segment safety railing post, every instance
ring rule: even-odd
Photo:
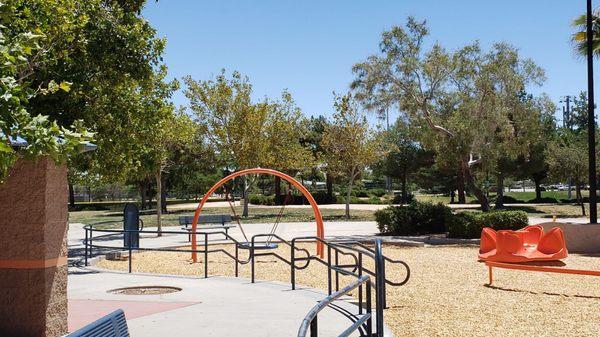
[[[336,291],[339,291],[339,273],[338,269],[339,263],[339,252],[337,248],[335,250],[335,267],[336,265],[335,274],[335,287]]]
[[[372,290],[371,282],[369,279],[366,283],[366,311],[369,316],[367,320],[367,336],[372,336],[372,315],[371,317],[372,311],[372,300],[371,296]]]
[[[251,245],[249,251],[251,262],[251,283],[254,283],[255,281],[255,270],[254,251],[254,243],[255,237],[253,236],[251,240]]]
[[[89,243],[90,241],[89,248],[89,257],[90,259],[93,258],[93,227],[90,226],[90,230]]]
[[[332,287],[331,262],[331,246],[327,245],[327,265],[328,271],[327,269],[328,277],[328,295],[331,295],[332,293]]]
[[[208,234],[206,233],[204,233],[204,278],[207,278],[208,276]]]
[[[385,286],[384,288],[385,281],[383,273],[383,258],[381,249],[381,240],[377,239],[375,246],[375,270],[376,278],[375,276],[376,288],[376,333],[378,337],[383,337],[383,320],[384,298],[383,292],[385,291]]]
[[[362,314],[363,310],[363,285],[361,284],[358,289],[359,305],[359,314]],[[362,254],[363,253],[359,252],[358,259],[358,274],[359,278],[362,277],[363,270],[362,269]]]
[[[382,297],[383,308],[386,309],[387,307],[386,281],[386,265],[385,260],[383,256],[383,252],[382,251],[380,252],[382,257],[381,259],[382,269],[382,280],[383,278],[382,286],[383,290],[382,291]]]
[[[291,280],[292,290],[295,290],[295,240],[292,240],[291,243],[290,263],[291,271],[291,275],[290,273]]]
[[[314,317],[310,324],[310,336],[313,337],[317,337],[318,335],[318,315]]]
[[[129,273],[132,273],[132,234],[130,231],[128,234],[128,265]]]
[[[84,226],[85,235],[84,248],[84,265],[87,266],[88,266],[88,229]]]
[[[239,263],[238,265],[239,259],[239,248],[237,244],[235,244],[235,277],[238,277],[239,275]]]

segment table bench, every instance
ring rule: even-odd
[[[214,215],[199,215],[198,222],[196,230],[203,229],[224,229],[226,238],[227,238],[228,232],[229,229],[235,227],[235,225],[229,223],[233,221],[232,215],[227,214],[218,214]],[[179,223],[182,227],[180,228],[189,232],[192,230],[191,226],[193,222],[193,216],[179,216]],[[191,232],[188,236],[188,241],[191,241]]]

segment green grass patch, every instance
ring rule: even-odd
[[[79,212],[70,212],[69,222],[78,223],[90,224],[107,221],[120,221],[122,218],[122,212],[106,211],[81,211]],[[346,219],[344,209],[321,209],[322,216],[324,221],[374,221],[374,211],[370,210],[351,210],[351,215],[350,219]],[[279,212],[279,207],[250,207],[249,216],[241,220],[242,223],[271,223],[275,221]],[[281,222],[307,222],[314,221],[314,214],[311,207],[305,208],[290,208],[286,209],[281,219]],[[163,226],[179,226],[178,217],[193,215],[194,211],[182,211],[180,212],[172,212],[162,216],[162,220]],[[202,214],[231,214],[230,207],[211,207],[203,209]],[[144,223],[144,227],[156,227],[156,214],[144,214],[140,216]],[[238,215],[242,214],[242,206],[236,206],[235,210]]]

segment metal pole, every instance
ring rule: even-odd
[[[208,276],[208,234],[205,233],[204,236],[204,278],[207,278]]]
[[[317,337],[318,335],[318,316],[315,316],[313,320],[311,321],[310,326],[310,336],[313,337]]]
[[[339,291],[339,273],[337,268],[339,268],[339,253],[337,248],[335,251],[335,264],[336,268],[335,277],[335,290],[338,291]]]
[[[597,203],[597,195],[596,161],[595,142],[595,135],[596,129],[595,125],[594,102],[593,64],[593,41],[592,18],[593,13],[591,0],[587,0],[587,16],[586,21],[587,35],[587,59],[588,81],[588,136],[589,170],[589,186],[590,223],[594,224],[597,223],[597,211],[596,207]]]
[[[238,264],[239,260],[239,248],[237,243],[235,243],[235,260],[236,258],[235,265],[235,277],[238,277],[239,275],[239,268]]]
[[[358,289],[359,305],[359,314],[362,314],[363,308],[363,285],[361,284]],[[362,277],[363,273],[362,264],[362,252],[358,252],[358,274],[359,278]]]
[[[88,231],[84,226],[85,234],[85,239],[84,243],[85,253],[84,262],[85,260],[85,266],[88,266]]]
[[[133,272],[132,271],[132,241],[131,243],[132,238],[132,234],[130,231],[128,234],[128,247],[129,255],[128,257],[129,273]]]
[[[327,259],[328,285],[328,295],[331,295],[332,293],[332,284],[331,265],[331,246],[328,245],[327,248],[327,252],[328,256]]]
[[[291,254],[290,258],[291,266],[291,272],[290,276],[291,278],[292,290],[295,290],[295,242],[293,239],[291,242]]]

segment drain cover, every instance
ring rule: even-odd
[[[181,291],[182,289],[177,287],[165,286],[137,286],[135,287],[129,287],[113,289],[108,291],[108,293],[116,294],[133,295],[149,295],[166,294]]]

